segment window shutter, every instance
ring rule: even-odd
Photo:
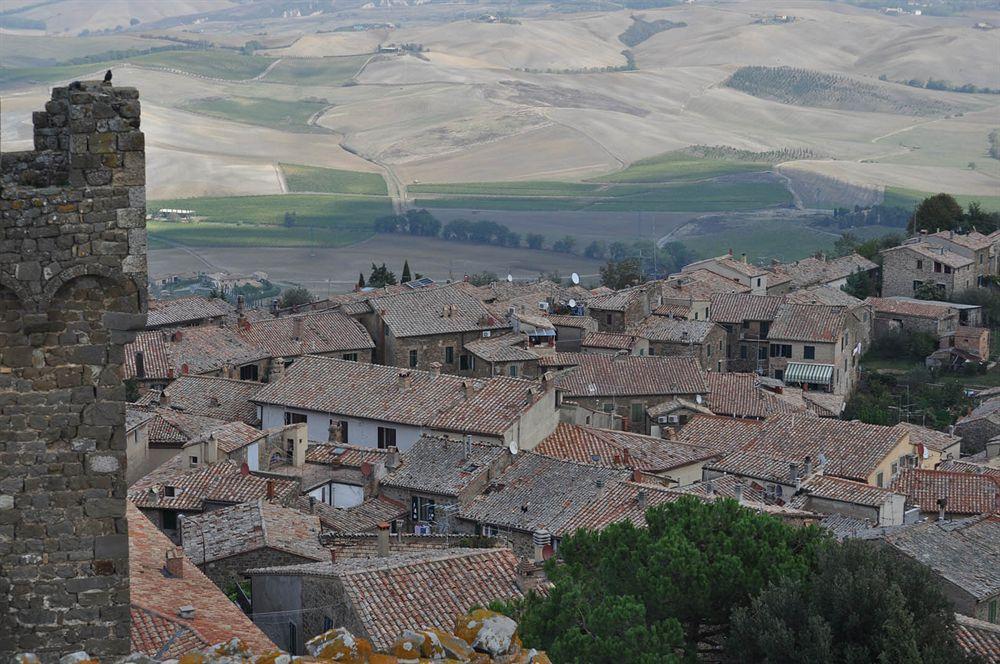
[[[420,520],[419,515],[419,507],[418,498],[414,495],[411,499],[411,518],[414,523]]]

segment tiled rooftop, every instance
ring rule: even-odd
[[[847,310],[843,307],[838,307],[819,305],[791,304],[783,304],[779,308],[772,323],[768,337],[772,340],[784,340],[832,343],[838,341],[843,334],[846,324]]]
[[[516,333],[511,333],[485,338],[480,338],[465,344],[465,349],[479,358],[488,362],[498,362],[537,361],[538,356],[522,346],[527,342],[527,335]]]
[[[797,410],[792,404],[760,386],[760,378],[754,373],[725,373],[711,372],[706,375],[710,391],[704,402],[714,414],[739,418],[747,418],[762,419],[775,414],[793,412]]]
[[[882,250],[882,253],[894,252],[908,250],[913,252],[924,258],[932,260],[956,269],[962,268],[974,264],[972,259],[942,248],[923,243],[910,243]]]
[[[459,512],[460,517],[482,523],[528,532],[543,528],[554,534],[559,534],[578,511],[601,497],[604,486],[613,481],[629,479],[630,475],[628,471],[564,461],[534,453],[520,453],[504,473],[493,480],[484,492]]]
[[[547,317],[551,324],[555,326],[570,327],[578,328],[593,331],[597,331],[599,326],[598,322],[590,316],[558,315],[551,315]]]
[[[198,374],[217,371],[229,365],[236,366],[253,362],[269,357],[267,352],[255,346],[245,339],[233,328],[214,325],[184,328],[172,332],[162,331],[147,331],[137,334],[135,340],[125,346],[124,355],[125,378],[137,378],[135,362],[136,352],[142,350],[145,378],[167,378],[169,369],[173,369],[173,376],[180,376],[185,373]]]
[[[956,613],[956,637],[960,645],[966,652],[981,657],[984,664],[1000,664],[1000,625],[986,622]]]
[[[961,441],[960,436],[930,429],[916,424],[900,422],[897,426],[909,432],[911,443],[915,445],[922,445],[930,450],[941,452],[953,446]]]
[[[715,326],[711,321],[696,321],[679,318],[671,318],[660,315],[655,315],[649,317],[640,324],[631,329],[630,333],[646,339],[652,342],[673,343],[703,343]]]
[[[891,490],[859,482],[823,475],[816,475],[804,481],[801,487],[801,493],[791,502],[793,506],[802,506],[808,496],[872,507],[879,507],[893,498],[897,494]]]
[[[800,288],[837,281],[845,278],[858,271],[869,271],[877,269],[879,265],[853,252],[852,254],[833,259],[819,258],[814,256],[779,266],[775,269],[788,275],[796,286]]]
[[[773,321],[785,298],[778,296],[754,295],[747,293],[721,293],[712,295],[710,307],[710,319],[715,322],[730,324],[738,324],[744,321]]]
[[[150,657],[157,656],[162,659],[178,658],[189,652],[205,648],[210,645],[180,619],[164,616],[158,612],[133,605],[130,609],[130,635],[132,651],[141,653]]]
[[[239,421],[252,425],[259,424],[255,405],[250,400],[264,385],[255,381],[245,381],[205,376],[184,375],[171,382],[166,390],[171,407],[189,414],[223,420],[228,422]]]
[[[726,453],[744,447],[759,436],[763,427],[763,422],[759,420],[747,420],[718,416],[694,415],[681,429],[678,436],[678,441],[699,446],[720,453]]]
[[[685,299],[703,301],[709,301],[715,293],[742,293],[751,291],[749,287],[739,282],[722,276],[703,268],[699,268],[673,275],[663,282],[663,296],[668,299]]]
[[[129,580],[131,604],[140,611],[153,612],[163,619],[142,620],[138,634],[144,647],[151,648],[159,638],[169,631],[166,621],[190,629],[194,636],[180,635],[195,648],[195,636],[202,643],[212,644],[240,637],[254,652],[270,652],[276,647],[234,603],[229,600],[191,561],[184,557],[182,564],[183,575],[178,578],[165,572],[166,553],[177,548],[135,506],[128,504],[127,509],[129,532]],[[183,606],[194,606],[194,617],[187,619],[179,617],[179,609]],[[167,645],[169,635],[160,645]],[[137,634],[135,624],[132,633]]]
[[[606,311],[624,311],[635,302],[646,297],[646,286],[635,286],[630,288],[614,291],[608,294],[591,297],[587,302],[587,309]]]
[[[792,291],[784,296],[788,303],[812,305],[822,305],[846,307],[854,307],[862,304],[862,300],[856,298],[840,289],[827,286],[815,286],[808,288]]]
[[[375,346],[367,330],[356,320],[340,311],[327,311],[319,313],[307,313],[249,323],[239,331],[245,339],[272,357],[292,357],[308,354],[320,354],[353,351],[369,351]]]
[[[738,273],[746,277],[755,277],[770,274],[767,270],[735,258],[731,255],[724,255],[722,256],[700,260],[685,266],[685,271],[689,268],[694,269],[708,269],[708,266],[714,264]]]
[[[890,530],[883,536],[887,543],[921,563],[967,592],[980,601],[1000,593],[1000,575],[996,574],[1000,566],[1000,515],[987,515],[954,521],[931,521]]]
[[[313,576],[324,578],[337,578],[342,585],[375,648],[383,651],[406,629],[435,628],[449,630],[453,627],[455,616],[464,614],[471,606],[486,606],[494,600],[506,600],[522,597],[516,584],[518,560],[510,549],[473,549],[453,548],[444,550],[428,550],[379,558],[357,558],[335,563],[325,562],[250,570],[251,575]]]
[[[706,464],[704,469],[721,473],[738,475],[753,478],[761,481],[788,484],[793,484],[803,476],[803,463],[801,459],[797,461],[796,480],[791,479],[791,468],[787,459],[741,450],[737,450],[727,454],[719,459]]]
[[[190,560],[198,565],[249,552],[267,548],[314,560],[327,560],[329,552],[319,544],[320,518],[289,507],[274,504],[262,499],[238,504],[204,513],[188,516],[181,522],[181,536],[185,553]]]
[[[989,236],[983,234],[977,231],[972,231],[968,233],[956,233],[952,231],[943,230],[930,235],[930,236],[946,240],[954,244],[970,250],[976,251],[990,248],[993,244],[994,240]]]
[[[563,423],[559,423],[555,432],[544,440],[534,449],[535,453],[571,461],[596,465],[628,469],[636,469],[652,473],[665,471],[715,457],[715,452],[704,448],[664,439],[627,432]]]
[[[395,501],[382,497],[368,499],[356,506],[344,508],[334,507],[317,500],[311,504],[308,497],[302,496],[295,500],[295,508],[310,514],[310,509],[318,517],[324,531],[333,531],[343,533],[359,533],[373,531],[383,522],[390,523],[409,514],[409,507]]]
[[[142,407],[130,405],[126,409],[127,417],[137,417],[140,412],[148,415],[148,441],[151,448],[180,448],[190,441],[226,425],[225,420],[195,415],[165,407]]]
[[[692,357],[630,356],[613,356],[598,354],[576,354],[558,353],[553,356],[544,358],[542,363],[558,366],[564,363],[575,367],[557,376],[556,385],[568,395],[580,397],[633,396],[651,396],[677,394],[705,394],[709,389],[697,359]]]
[[[542,397],[538,383],[506,377],[466,379],[456,376],[409,369],[409,387],[401,380],[399,368],[307,355],[296,362],[281,380],[267,385],[255,398],[254,402],[432,428],[448,431],[498,435],[506,431],[527,408]],[[466,383],[471,387],[471,397],[466,396]]]
[[[449,439],[445,437],[424,435],[402,456],[403,466],[388,475],[380,482],[384,486],[418,490],[423,492],[457,497],[469,484],[489,471],[491,465],[510,455],[506,448],[496,445],[473,443],[467,448],[465,441]]]
[[[925,318],[936,320],[943,319],[955,315],[956,311],[950,307],[934,304],[889,298],[868,297],[865,302],[871,305],[876,315],[883,314]]]
[[[617,481],[609,484],[599,500],[594,501],[579,511],[563,525],[560,534],[569,534],[580,528],[591,530],[601,530],[612,524],[627,521],[638,527],[646,527],[645,513],[648,508],[667,503],[674,502],[686,494],[678,491],[666,489],[657,485],[624,481]]]
[[[387,327],[396,338],[456,333],[509,328],[509,324],[504,320],[498,319],[483,302],[453,287],[439,287],[401,293],[396,295],[374,298],[369,302],[374,312],[384,312],[382,317]]]
[[[581,341],[581,348],[589,348],[630,351],[637,345],[638,341],[637,335],[615,332],[588,332]]]
[[[924,512],[938,512],[938,499],[947,497],[946,513],[965,515],[987,513],[993,511],[1000,511],[1000,478],[990,475],[922,469],[903,469],[892,483],[893,490],[904,494]]]
[[[377,464],[386,462],[389,450],[343,443],[322,443],[320,444],[310,444],[307,449],[306,456],[306,463],[338,466],[343,467],[360,468],[363,463]]]
[[[225,316],[233,312],[235,308],[224,300],[199,296],[191,296],[174,299],[166,300],[150,299],[148,305],[147,329],[173,326],[196,322],[203,320]]]
[[[762,505],[765,501],[764,495],[739,476],[729,474],[677,488],[676,490],[705,498],[718,497],[736,499],[736,485],[742,485],[742,500]]]
[[[298,482],[279,479],[267,480],[257,476],[242,473],[240,464],[228,460],[209,465],[200,465],[191,469],[184,455],[177,455],[130,487],[128,495],[130,502],[141,508],[154,509],[168,509],[187,512],[203,510],[203,502],[236,504],[255,500],[267,496],[267,482],[273,482],[276,497],[280,501],[289,500],[300,492]],[[172,489],[175,496],[166,495]]]

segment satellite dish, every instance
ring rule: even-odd
[[[519,450],[518,444],[516,440],[511,440],[508,446],[508,448],[511,454],[514,455],[518,454]]]
[[[510,283],[514,282],[513,281],[513,278],[511,274],[509,274],[506,276],[506,280]]]
[[[568,302],[568,304],[570,308],[575,308],[576,306],[576,300],[571,298]]]
[[[578,285],[580,282],[580,278],[578,274],[579,273],[573,272],[571,275],[571,281],[572,281],[574,285]]]

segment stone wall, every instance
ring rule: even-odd
[[[54,89],[44,111],[33,113],[35,152],[0,154],[0,571],[0,660],[20,651],[35,651],[48,661],[67,651],[82,649],[98,657],[129,653],[128,541],[125,514],[126,486],[125,393],[121,377],[123,347],[146,322],[146,268],[144,138],[139,129],[138,91],[95,81]]]
[[[245,580],[244,572],[251,569],[292,565],[317,562],[313,559],[272,548],[265,547],[216,560],[199,565],[199,569],[222,591],[227,593],[231,587]]]

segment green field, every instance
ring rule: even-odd
[[[127,62],[142,66],[169,68],[196,75],[229,80],[242,80],[252,78],[260,74],[273,62],[274,58],[244,55],[229,50],[212,49],[208,50],[169,51],[120,59],[77,65],[44,67],[6,68],[0,67],[0,87],[37,83],[46,83],[83,77],[89,74],[96,74],[115,65]]]
[[[311,246],[338,247],[358,242],[371,236],[370,221],[365,228],[339,228],[335,229],[304,227],[287,228],[282,226],[242,225],[235,228],[233,224],[196,222],[192,223],[160,222],[152,221],[147,224],[150,247],[158,249],[171,247],[167,240],[193,246],[211,247],[298,247]]]
[[[790,203],[792,198],[784,186],[775,182],[710,182],[682,183],[667,185],[614,185],[575,192],[558,188],[534,190],[550,192],[544,195],[530,195],[527,188],[523,196],[502,196],[490,197],[480,190],[478,195],[418,199],[415,204],[420,207],[476,209],[487,210],[526,210],[549,211],[560,210],[623,211],[704,212],[757,209]],[[440,185],[449,188],[468,187],[462,191],[472,192],[475,186],[471,185]],[[499,192],[493,183],[487,183],[489,192]],[[550,183],[533,183],[537,186]],[[530,183],[508,183],[513,185]],[[575,183],[554,183],[572,185]]]
[[[732,248],[738,252],[746,252],[751,260],[767,260],[775,258],[781,261],[797,260],[821,250],[828,251],[833,247],[836,237],[815,230],[797,221],[785,220],[757,220],[752,224],[745,224],[723,227],[714,232],[698,235],[685,235],[674,238],[698,255],[706,257],[720,255]]]
[[[484,182],[407,185],[407,191],[417,193],[428,193],[451,194],[479,196],[556,196],[561,197],[579,195],[590,195],[600,190],[602,186],[597,184],[551,181],[516,181],[512,182]]]
[[[227,120],[300,133],[330,133],[328,129],[307,123],[312,116],[323,110],[329,105],[321,101],[281,101],[272,99],[231,96],[232,97],[216,97],[194,100],[181,107],[186,110]]]
[[[770,164],[743,161],[701,158],[679,151],[664,154],[634,162],[623,170],[590,179],[595,182],[648,183],[715,178],[720,176],[751,172],[760,172],[770,170]]]
[[[907,208],[913,208],[923,200],[937,192],[923,192],[917,190],[886,186],[883,205]],[[953,196],[961,206],[967,207],[970,202],[977,201],[985,211],[1000,211],[1000,195],[994,196],[960,195]]]
[[[370,56],[366,55],[314,58],[285,58],[268,73],[264,80],[268,82],[285,83],[296,85],[323,86],[338,86],[350,80],[354,77]]]
[[[387,185],[380,174],[280,163],[280,167],[284,173],[289,189],[294,192],[314,192],[355,194],[377,196],[387,196]]]
[[[161,208],[192,209],[207,222],[230,225],[239,223],[270,226],[283,226],[285,212],[294,212],[296,216],[295,226],[300,228],[311,227],[342,230],[346,229],[355,230],[360,229],[370,234],[373,218],[393,212],[390,200],[386,197],[290,194],[284,195],[181,199],[149,201],[147,207],[151,213]]]

